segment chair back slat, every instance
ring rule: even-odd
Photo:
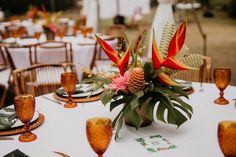
[[[7,93],[7,89],[4,85],[0,84],[0,109],[4,107],[4,103],[6,96]]]
[[[66,71],[75,71],[74,65],[70,63],[66,63],[64,64],[41,64],[35,65],[25,69],[18,69],[13,71],[13,76],[15,87],[15,89],[16,95],[23,94],[31,94],[35,96],[37,96],[53,92],[58,88],[61,86],[61,73],[65,72]]]
[[[20,68],[24,68],[28,67],[32,65],[34,61],[33,60],[34,57],[35,45],[16,46],[11,46],[7,45],[5,46],[5,50],[7,54],[7,59],[12,70],[18,69]]]
[[[71,43],[64,42],[60,41],[48,41],[41,43],[37,44],[37,49],[35,55],[35,63],[46,64],[54,64],[66,62],[71,62],[72,58],[71,52],[72,53]]]

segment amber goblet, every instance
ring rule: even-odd
[[[220,121],[218,125],[218,141],[221,149],[225,157],[236,157],[236,121]]]
[[[35,112],[35,100],[34,96],[30,95],[19,95],[14,98],[14,106],[17,116],[24,125],[25,133],[19,136],[19,141],[24,142],[29,142],[33,141],[37,139],[37,137],[34,133],[30,132],[30,122],[32,119]]]
[[[88,141],[90,145],[94,151],[98,156],[99,157],[103,157],[104,152],[106,151],[110,143],[112,136],[112,123],[110,119],[106,118],[91,118],[86,121],[86,132]]]
[[[77,105],[74,101],[73,103],[72,94],[75,89],[76,85],[78,81],[76,73],[72,72],[64,72],[66,73],[62,73],[61,76],[61,83],[64,89],[64,90],[68,95],[68,102],[65,102],[67,103],[63,106],[66,108],[73,108],[77,106]]]
[[[39,43],[39,39],[41,35],[41,32],[36,31],[34,34],[34,36],[37,40]]]
[[[60,39],[63,40],[64,35],[65,37],[65,32],[66,32],[64,28],[61,28],[59,29],[57,34]]]
[[[223,97],[225,88],[229,85],[230,80],[231,76],[231,72],[230,68],[215,68],[213,73],[214,81],[216,85],[220,91],[219,95],[221,96],[215,100],[214,103],[222,105],[225,105],[229,103],[230,102]]]

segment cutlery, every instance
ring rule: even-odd
[[[14,140],[14,138],[10,137],[0,137],[0,141],[3,140]]]
[[[58,101],[51,99],[45,96],[40,96],[43,98],[49,101],[56,103],[60,105],[62,105],[62,103]]]
[[[235,101],[235,109],[236,107],[236,98],[235,98],[231,100]]]
[[[64,153],[56,151],[52,151],[55,153],[63,157],[70,157],[70,156]]]

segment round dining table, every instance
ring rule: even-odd
[[[236,98],[236,86],[228,86],[225,91],[225,97],[231,102],[227,105],[220,105],[214,104],[214,100],[219,96],[219,92],[217,88],[214,84],[207,83],[203,83],[203,91],[200,91],[200,83],[193,83],[194,93],[189,96],[189,100],[185,99],[193,108],[193,115],[191,119],[178,128],[173,125],[164,123],[157,121],[150,126],[141,128],[137,131],[135,128],[124,125],[120,131],[118,141],[114,140],[114,133],[110,144],[103,157],[158,157],[185,157],[189,156],[194,157],[223,157],[223,155],[218,144],[217,133],[217,126],[220,121],[229,120],[236,120],[236,112],[235,103],[232,99]],[[107,117],[113,120],[120,110],[120,107],[115,108],[111,113],[108,105],[104,106],[100,100],[87,103],[79,103],[76,108],[67,109],[63,107],[64,102],[60,102],[53,98],[53,93],[37,97],[36,98],[36,111],[43,114],[45,117],[44,123],[33,131],[37,136],[37,140],[27,143],[18,142],[19,135],[7,136],[13,140],[5,140],[0,136],[0,156],[3,156],[12,151],[17,149],[32,157],[47,157],[60,156],[52,152],[57,151],[72,157],[95,157],[96,155],[88,143],[86,135],[86,120],[93,117]],[[140,144],[135,140],[138,138],[143,138],[155,135],[160,135],[176,146],[174,149],[165,150],[161,150],[154,152],[149,152]]]

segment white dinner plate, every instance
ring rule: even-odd
[[[183,90],[188,90],[192,88],[192,83],[184,80],[175,79],[175,81],[184,86]]]
[[[17,40],[17,44],[21,46],[23,46],[33,44],[37,44],[37,42],[38,42],[36,38],[27,38],[23,39]]]
[[[90,84],[77,84],[76,86],[77,90],[82,90],[85,92],[77,94],[72,94],[72,97],[77,98],[87,97],[96,95],[103,92],[103,88],[99,88],[95,90],[93,90]],[[69,96],[65,93],[61,96],[66,97],[67,97]],[[61,88],[63,87],[59,88],[60,90],[64,88]]]
[[[12,37],[10,38],[5,39],[4,38],[3,43],[9,44],[12,44],[16,42],[16,39]]]
[[[12,125],[10,129],[11,129],[25,125],[18,119],[17,119],[15,123]],[[36,111],[31,121],[32,122],[38,119],[39,115],[38,111],[37,113]],[[7,112],[4,110],[0,110],[0,113],[6,114],[10,114],[8,115],[15,113],[13,112]],[[15,108],[12,106],[8,107],[6,108]]]
[[[11,129],[17,127],[23,126],[24,125],[19,119],[12,125]],[[37,113],[36,111],[31,121],[32,122],[38,119],[39,115],[38,111]]]

